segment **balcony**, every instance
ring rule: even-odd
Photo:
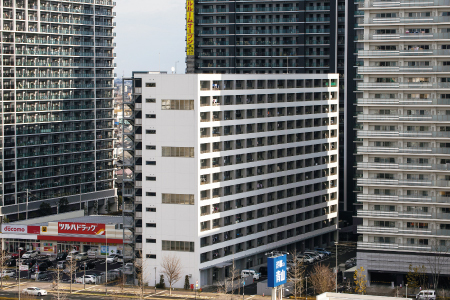
[[[450,6],[450,1],[448,0],[433,0],[429,1],[425,0],[415,0],[405,1],[391,0],[387,1],[371,0],[367,0],[363,3],[363,7],[368,8],[385,8],[410,7],[433,6]]]
[[[431,154],[450,154],[450,148],[439,148],[435,147],[431,148],[419,147],[374,147],[359,146],[358,148],[357,146],[357,154],[374,153],[372,154],[379,153],[410,153]]]
[[[416,137],[421,138],[450,138],[450,132],[432,131],[385,131],[379,130],[381,131],[371,130],[357,130],[357,137],[360,138],[381,137],[396,138],[400,137],[407,138],[412,138]]]
[[[373,34],[365,35],[357,39],[366,41],[377,40],[377,41],[384,40],[388,41],[393,40],[397,42],[401,41],[414,40],[427,40],[444,39],[442,40],[450,39],[450,33],[410,33],[404,32],[406,33],[384,34]]]
[[[420,196],[412,195],[385,195],[375,194],[377,195],[369,194],[357,194],[357,200],[363,202],[376,202],[380,203],[384,202],[391,203],[395,202],[399,202],[428,203],[449,203],[450,197],[445,197],[441,196],[435,197]]]
[[[386,115],[366,114],[356,116],[358,122],[369,121],[378,121],[383,122],[387,121],[391,122],[396,121],[400,122],[411,121],[438,122],[450,122],[450,115],[392,115]]]
[[[442,247],[442,249],[438,246],[411,244],[384,243],[366,242],[357,242],[357,248],[360,249],[380,250],[393,251],[400,251],[402,252],[407,251],[411,251],[415,252],[419,251],[430,252],[447,252],[449,247]]]
[[[450,214],[444,213],[421,212],[413,211],[386,211],[364,210],[357,210],[357,216],[366,218],[369,217],[377,217],[395,219],[401,218],[410,219],[414,219],[416,220],[421,219],[430,220],[428,219],[442,220],[442,219],[446,220],[450,219]]]
[[[409,164],[399,163],[401,164],[392,163],[358,162],[356,167],[359,169],[376,169],[399,170],[410,170],[431,171],[433,172],[438,171],[450,171],[450,164]]]
[[[394,90],[403,89],[422,89],[420,90],[428,89],[432,90],[439,89],[450,89],[450,83],[441,83],[419,82],[409,82],[405,83],[393,82],[386,82],[380,83],[372,82],[368,83],[364,82],[362,83],[358,83],[357,86],[359,90],[367,90],[390,89],[396,89]]]
[[[432,180],[410,179],[386,179],[364,178],[357,178],[357,185],[374,186],[405,186],[422,187],[426,188],[427,187],[441,187],[445,188],[450,187],[450,181],[446,180]]]
[[[396,105],[394,106],[402,105],[422,105],[426,106],[431,105],[450,105],[450,99],[437,99],[433,98],[421,99],[408,99],[388,98],[357,98],[357,105]]]
[[[362,66],[358,68],[358,73],[362,74],[363,73],[397,73],[395,74],[402,73],[427,73],[446,72],[450,72],[450,66],[391,66],[393,67],[385,66]]]
[[[388,227],[366,226],[357,226],[358,234],[386,234],[391,235],[389,234],[406,235],[421,236],[423,235],[428,236],[432,235],[433,236],[450,236],[450,230],[442,229],[417,228],[401,227]]]

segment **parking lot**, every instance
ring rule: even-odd
[[[94,259],[90,259],[76,262],[77,266],[77,272],[74,272],[73,279],[74,284],[76,279],[84,275],[84,268],[83,266],[84,262],[93,262],[96,266],[90,269],[86,269],[86,275],[94,275],[98,276],[104,274],[107,268],[108,272],[108,280],[111,280],[113,274],[121,275],[121,269],[123,266],[123,262],[115,262],[106,264],[105,258],[98,258]],[[46,270],[47,278],[39,281],[53,281],[56,277],[56,267],[57,261],[52,261],[53,265]],[[35,273],[31,268],[27,271],[20,271],[20,279],[31,279],[31,275]],[[70,275],[62,272],[62,282],[70,282]],[[17,281],[17,266],[15,267],[8,267],[7,270],[15,271],[15,275],[12,276],[12,280],[14,277]],[[49,257],[38,257],[37,260],[48,258]]]

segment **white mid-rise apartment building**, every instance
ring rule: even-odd
[[[438,254],[449,254],[450,244],[450,60],[450,0],[414,1],[382,1],[366,0],[364,4],[364,36],[359,37],[365,48],[357,54],[365,63],[357,69],[364,79],[357,87],[364,96],[356,101],[363,113],[357,116],[359,124],[357,136],[364,144],[356,149],[363,159],[357,166],[363,176],[357,180],[360,191],[358,201],[362,203],[363,209],[357,213],[364,220],[357,232],[363,235],[358,245],[358,265],[364,266],[369,275],[369,280],[395,281],[400,285],[410,265],[427,267],[427,273],[433,273],[433,259]],[[442,264],[440,272],[449,274],[448,259]]]
[[[137,149],[142,149],[142,161],[135,167],[136,195],[141,206],[136,213],[137,238],[136,251],[142,250],[146,268],[159,274],[163,256],[174,255],[180,258],[183,267],[182,276],[190,275],[190,284],[199,281],[199,287],[209,285],[228,276],[229,266],[233,259],[239,269],[256,269],[266,263],[265,253],[270,250],[311,249],[333,243],[337,226],[338,146],[338,75],[331,74],[233,75],[210,74],[186,75],[153,74],[136,72],[133,76],[136,126],[139,133],[136,137]],[[175,286],[183,287],[185,280],[181,280]],[[149,281],[153,283],[153,274]]]

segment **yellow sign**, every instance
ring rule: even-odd
[[[47,226],[41,226],[41,231],[43,232],[47,232]]]
[[[194,9],[194,0],[187,0],[186,3],[186,51],[188,56],[192,56],[195,55],[194,47],[195,41],[195,27],[194,22],[195,18]]]

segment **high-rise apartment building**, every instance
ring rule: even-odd
[[[113,47],[113,12],[114,2],[106,0],[5,0],[0,2],[1,18],[1,112],[1,180],[2,214],[12,220],[32,217],[43,201],[55,207],[57,200],[67,198],[70,207],[105,212],[114,201],[115,193],[113,185]]]
[[[243,1],[236,0],[224,1],[189,0],[186,5],[187,13],[187,39],[186,51],[187,73],[267,74],[288,73],[303,73],[307,74],[328,73],[340,73],[339,105],[340,169],[340,210],[352,210],[354,185],[353,168],[344,168],[345,165],[353,165],[353,152],[346,151],[347,145],[353,146],[354,137],[352,133],[354,92],[353,80],[355,75],[353,47],[348,50],[345,45],[346,38],[345,25],[347,21],[353,31],[354,21],[353,9],[350,17],[345,18],[346,8],[345,1],[312,0],[300,1],[291,0],[277,1],[265,0]],[[346,73],[351,80],[347,89],[344,79]],[[348,58],[350,58],[351,67],[345,68]],[[355,6],[352,1],[348,6]]]
[[[167,255],[173,254],[181,260],[183,267],[182,276],[191,274],[191,282],[199,281],[199,287],[209,285],[229,275],[229,266],[234,258],[239,269],[256,268],[265,263],[265,252],[272,250],[302,250],[330,244],[334,241],[337,226],[338,178],[338,74],[324,74],[300,75],[296,74],[264,75],[257,74],[239,75],[204,74],[172,75],[135,72],[133,76],[133,93],[136,152],[135,171],[136,250],[141,251],[148,268],[159,273],[161,260]]]
[[[363,81],[357,85],[362,97],[356,101],[362,113],[357,116],[358,126],[357,137],[362,140],[362,145],[356,148],[363,160],[356,165],[362,176],[356,180],[362,192],[357,196],[363,210],[358,211],[358,216],[363,218],[363,224],[358,227],[358,233],[362,235],[362,241],[358,242],[358,265],[362,265],[368,271],[369,279],[376,280],[381,275],[385,281],[394,281],[401,283],[402,275],[408,272],[409,265],[427,267],[427,273],[431,273],[428,258],[436,257],[433,253],[441,253],[450,247],[450,184],[450,155],[449,130],[450,100],[450,18],[449,14],[450,2],[445,0],[417,1],[388,1],[366,0],[361,10],[364,14],[364,34],[358,40],[365,47],[357,53],[364,62],[358,69],[358,73],[363,76]],[[444,263],[440,272],[449,274],[450,269]],[[399,275],[387,280],[386,273]]]

